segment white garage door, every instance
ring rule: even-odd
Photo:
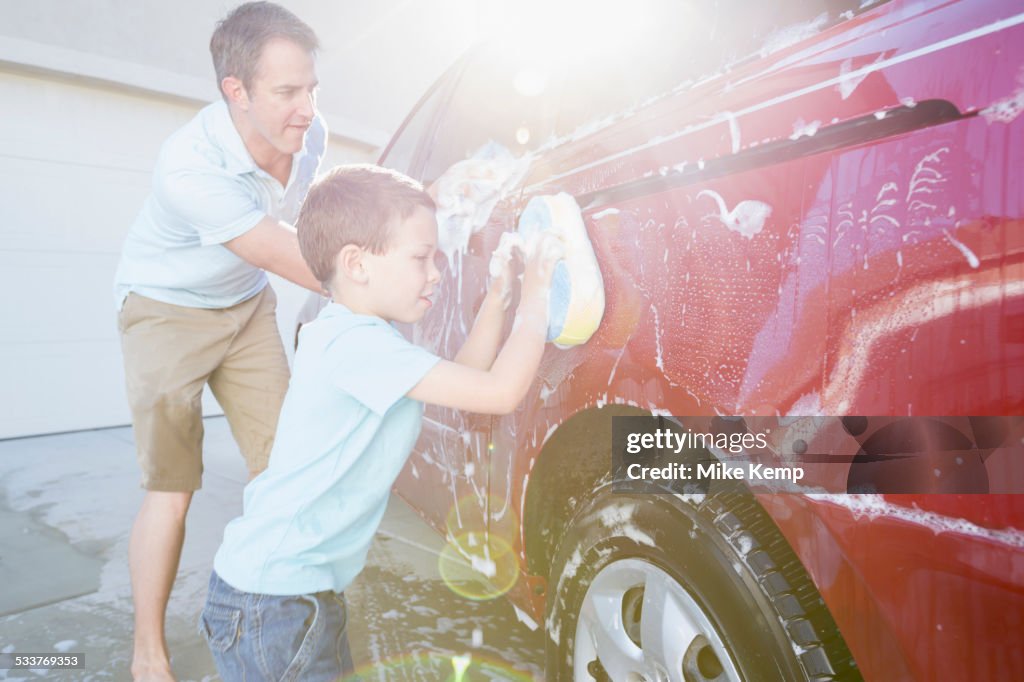
[[[148,190],[154,158],[164,137],[191,117],[196,108],[57,80],[0,72],[0,101],[4,102],[0,138],[0,352],[3,379],[0,385],[0,438],[108,426],[129,422],[111,286],[122,239]]]

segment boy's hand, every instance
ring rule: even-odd
[[[503,311],[510,306],[512,286],[515,279],[513,272],[512,263],[515,253],[522,250],[522,241],[518,234],[507,232],[502,234],[499,244],[493,253],[489,265],[490,280],[488,286],[487,296],[500,301]]]
[[[557,262],[565,258],[565,245],[563,240],[558,236],[550,232],[545,232],[540,234],[529,250],[526,261],[523,285],[523,298],[530,294],[538,294],[546,296]]]

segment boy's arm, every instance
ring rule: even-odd
[[[484,414],[507,414],[512,412],[525,395],[536,373],[546,343],[546,301],[544,297],[534,295],[530,301],[521,302],[512,331],[489,371],[443,360],[436,364],[407,395],[422,402]]]
[[[489,270],[493,273],[483,302],[466,340],[454,359],[455,363],[483,370],[491,369],[500,348],[505,319],[505,313],[511,297],[511,285],[513,278],[511,263],[512,251],[502,254],[497,252],[493,255]]]
[[[408,397],[427,403],[484,414],[507,414],[512,412],[525,396],[535,376],[545,347],[547,332],[547,294],[555,264],[560,256],[560,243],[553,248],[541,246],[536,249],[537,254],[528,262],[516,318],[508,338],[490,369],[485,370],[443,360],[433,367],[416,386],[407,393]]]
[[[464,366],[482,370],[491,369],[499,350],[505,317],[505,308],[502,298],[491,289],[487,293],[468,336],[453,361]]]

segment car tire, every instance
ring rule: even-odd
[[[736,490],[686,496],[598,494],[577,514],[556,549],[550,577],[547,616],[547,668],[549,681],[582,680],[701,682],[708,680],[856,680],[861,678],[831,617],[795,555],[769,517],[748,492]]]

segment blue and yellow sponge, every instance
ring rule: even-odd
[[[564,242],[565,258],[557,263],[553,276],[549,297],[549,315],[548,340],[564,347],[582,344],[589,340],[599,326],[604,313],[605,299],[603,281],[593,248],[585,228],[580,209],[571,195],[562,193],[555,195],[542,195],[531,199],[519,220],[518,232],[524,244],[529,244],[543,231],[551,231],[560,236]]]

